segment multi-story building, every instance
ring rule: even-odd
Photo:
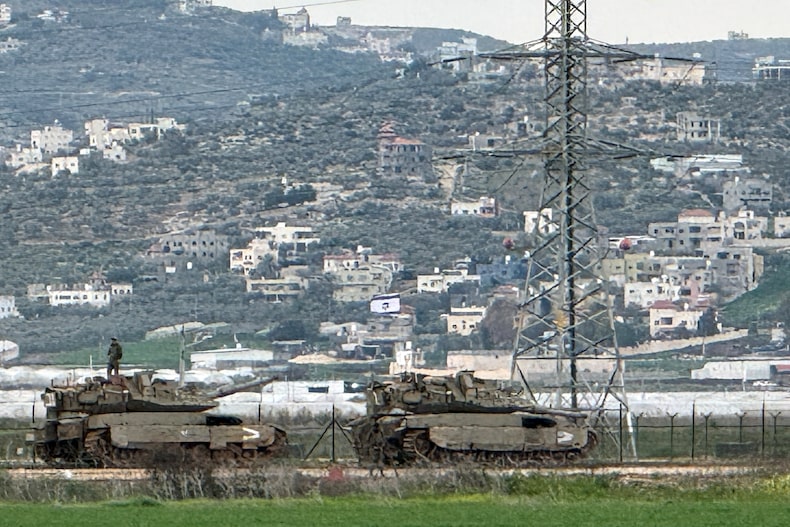
[[[242,272],[247,275],[268,257],[275,263],[279,262],[280,252],[285,251],[288,256],[297,256],[307,253],[310,245],[320,243],[320,238],[314,236],[312,227],[287,226],[284,222],[280,222],[272,227],[262,227],[255,230],[256,237],[244,249],[230,249],[230,270],[236,272]]]
[[[47,154],[53,154],[62,149],[67,149],[73,140],[73,131],[63,128],[57,121],[51,126],[46,126],[40,130],[32,130],[30,134],[30,144],[32,149],[38,149]]]
[[[31,164],[43,162],[43,155],[40,149],[34,149],[17,144],[15,149],[11,151],[7,160],[6,161],[6,165],[12,168],[19,168]]]
[[[720,140],[721,130],[721,120],[708,117],[702,117],[695,112],[679,112],[676,116],[677,137],[679,141],[700,142],[711,142],[715,143]]]
[[[462,38],[460,42],[443,42],[437,51],[437,59],[436,64],[445,69],[449,69],[459,72],[472,70],[472,60],[478,55],[477,38]]]
[[[773,184],[769,181],[762,179],[747,179],[736,176],[731,180],[724,182],[723,187],[723,207],[726,212],[730,213],[745,208],[752,210],[765,210],[769,208],[772,202],[772,198]]]
[[[279,20],[292,31],[297,32],[301,32],[308,31],[311,26],[309,12],[303,7],[295,13],[279,15]]]
[[[648,308],[658,302],[675,302],[680,300],[681,285],[656,280],[651,282],[638,282],[625,284],[624,289],[624,304],[626,307],[633,306],[644,309]]]
[[[339,271],[330,274],[329,278],[333,286],[333,300],[341,302],[369,301],[376,295],[387,293],[392,285],[393,277],[393,272],[386,267],[371,265],[365,265],[356,268]]]
[[[756,217],[753,211],[739,211],[735,216],[728,216],[723,213],[716,216],[710,211],[703,209],[691,209],[680,212],[676,222],[658,222],[649,224],[648,229],[649,235],[656,239],[654,246],[659,251],[670,251],[674,254],[696,254],[702,249],[708,250],[735,241],[757,240],[762,238],[762,233],[767,231],[768,219],[764,217]]]
[[[219,260],[226,257],[228,249],[228,236],[217,234],[215,230],[206,228],[189,228],[182,231],[165,234],[147,250],[148,257],[169,259],[174,263],[184,261],[201,261],[206,262]]]
[[[753,78],[757,80],[786,81],[790,79],[790,59],[776,59],[775,56],[756,57],[754,67],[752,68]]]
[[[308,266],[290,266],[279,270],[277,278],[246,278],[246,290],[250,293],[256,292],[261,294],[266,302],[280,302],[300,296],[309,288],[309,280],[304,276],[308,271]]]
[[[406,177],[424,177],[431,174],[433,169],[431,160],[432,152],[431,148],[422,141],[400,137],[395,133],[391,124],[388,123],[382,126],[378,135],[379,146],[378,151],[378,170],[381,175],[386,175]]]

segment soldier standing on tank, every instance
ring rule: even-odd
[[[122,347],[117,338],[113,337],[111,339],[111,343],[108,350],[107,378],[109,379],[113,370],[116,376],[119,375],[119,364],[122,357]]]

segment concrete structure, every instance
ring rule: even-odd
[[[763,257],[754,253],[752,247],[731,246],[720,248],[709,253],[703,252],[697,256],[658,256],[647,253],[627,253],[623,255],[624,262],[625,287],[631,283],[656,282],[682,286],[679,292],[680,298],[694,305],[706,300],[704,296],[716,285],[723,300],[732,299],[755,288],[764,271]]]
[[[19,354],[19,348],[17,344],[11,341],[5,340],[0,340],[0,365],[4,365],[5,362],[11,360],[18,358]]]
[[[170,259],[174,262],[187,261],[211,261],[227,257],[228,245],[228,236],[219,235],[212,229],[199,229],[189,228],[182,231],[169,233],[163,236],[147,250],[147,256],[154,257],[162,257]]]
[[[731,180],[723,182],[723,207],[726,212],[730,213],[745,208],[753,210],[767,210],[770,206],[772,202],[772,197],[773,185],[769,180],[752,178],[747,179],[736,176]]]
[[[376,254],[372,254],[366,248],[358,247],[356,252],[347,251],[342,254],[336,255],[325,255],[323,259],[323,272],[330,274],[338,273],[343,271],[356,269],[367,266],[371,266],[387,268],[394,273],[398,272],[402,269],[402,265],[398,256],[392,253]]]
[[[251,368],[261,367],[274,360],[274,352],[270,350],[265,350],[246,348],[239,344],[234,348],[228,348],[200,351],[195,351],[190,354],[190,367],[193,369],[203,369],[216,370],[238,368],[246,367]]]
[[[471,335],[478,327],[485,316],[486,310],[486,306],[476,306],[454,307],[451,306],[449,314],[443,315],[447,322],[447,332],[450,334],[458,334],[464,336]]]
[[[43,156],[40,149],[34,149],[17,144],[15,149],[11,151],[7,160],[6,161],[6,165],[12,168],[19,168],[31,164],[43,162]]]
[[[528,233],[545,234],[549,234],[555,232],[559,228],[556,222],[553,221],[553,209],[543,209],[539,211],[524,211],[523,214],[525,223],[524,224],[524,231]]]
[[[299,32],[308,31],[311,26],[309,12],[303,7],[295,13],[287,14],[279,14],[279,20],[292,31]]]
[[[774,237],[779,238],[786,238],[790,237],[790,216],[786,216],[778,216],[774,218]]]
[[[0,53],[7,53],[13,51],[15,51],[19,49],[22,43],[20,40],[12,37],[7,37],[5,41],[0,41]]]
[[[373,265],[364,265],[356,268],[330,273],[329,278],[333,286],[333,300],[341,302],[349,302],[368,301],[374,296],[389,292],[393,279],[393,272],[386,267]]]
[[[674,254],[692,254],[699,255],[700,250],[710,251],[717,247],[741,241],[759,240],[768,227],[768,218],[755,216],[753,211],[741,210],[734,216],[728,216],[722,212],[718,216],[709,210],[701,209],[688,209],[679,213],[677,222],[665,222],[649,223],[648,228],[649,235],[655,238],[654,246],[657,250],[670,251]]]
[[[287,256],[297,256],[307,253],[310,245],[320,243],[320,238],[313,236],[312,227],[288,226],[283,222],[279,222],[275,227],[262,227],[255,230],[256,237],[251,240],[246,248],[238,249],[234,248],[230,250],[229,268],[232,272],[243,272],[247,276],[269,257],[274,264],[278,264],[281,251],[284,251]]]
[[[752,70],[754,80],[775,81],[785,81],[790,80],[790,59],[776,59],[774,56],[756,57],[754,66]]]
[[[477,42],[477,38],[469,38],[463,37],[460,42],[443,42],[441,46],[437,49],[437,58],[436,65],[444,69],[449,69],[458,72],[468,71],[472,69],[472,59],[478,54]]]
[[[701,117],[695,112],[678,112],[676,116],[676,124],[678,141],[699,142],[711,142],[716,143],[720,140],[721,132],[721,120],[708,117]]]
[[[655,58],[637,61],[628,69],[624,69],[623,75],[626,80],[635,80],[656,81],[662,84],[693,85],[702,85],[706,75],[706,67],[702,62],[684,63],[679,63],[675,61],[666,61],[656,54]]]
[[[423,177],[431,175],[433,170],[431,159],[432,149],[422,141],[400,137],[395,133],[391,123],[386,123],[380,130],[378,136],[378,170],[380,175],[407,177]]]
[[[473,151],[484,151],[497,149],[505,145],[506,141],[505,137],[500,135],[484,134],[477,133],[468,135],[468,146]],[[526,136],[526,131],[522,134]]]
[[[651,307],[657,302],[675,302],[681,299],[680,295],[681,285],[672,283],[656,281],[650,282],[640,282],[628,283],[624,285],[624,303],[626,307],[632,306],[643,309]]]
[[[61,157],[52,157],[51,162],[51,173],[53,177],[57,176],[62,171],[66,170],[72,174],[79,174],[79,158],[76,156],[63,156]]]
[[[30,145],[32,149],[38,149],[47,154],[54,154],[61,150],[67,149],[73,140],[73,131],[63,128],[57,121],[51,126],[46,126],[40,130],[32,130],[30,133]]]
[[[680,307],[670,302],[664,301],[657,301],[650,307],[649,311],[650,337],[655,338],[665,334],[671,334],[681,329],[685,329],[692,334],[696,334],[699,326],[699,321],[705,311],[691,308],[687,305]]]
[[[681,158],[655,158],[650,160],[651,167],[655,170],[667,173],[671,173],[680,178],[692,176],[698,176],[708,173],[739,173],[748,172],[748,168],[743,163],[742,155],[738,154],[718,154],[716,155],[700,155]]]
[[[49,297],[49,304],[53,306],[76,305],[82,305],[86,304],[95,307],[105,307],[110,305],[111,299],[111,292],[107,289],[94,289],[90,284],[85,284],[82,289],[72,288],[66,288],[62,289],[56,286],[47,286],[47,290]]]
[[[276,278],[253,278],[248,276],[245,280],[246,284],[246,289],[248,293],[256,292],[262,294],[264,301],[276,303],[300,296],[309,288],[309,279],[305,276],[309,271],[308,266],[288,266],[278,270]]]
[[[6,25],[11,22],[12,14],[12,10],[10,6],[4,3],[0,5],[0,25]]]
[[[280,222],[272,227],[262,227],[255,229],[255,233],[256,239],[270,243],[274,249],[287,248],[298,253],[304,253],[308,251],[310,245],[320,243],[320,238],[315,236],[312,227],[296,226],[289,226],[284,222]]]
[[[496,198],[483,196],[476,201],[470,202],[462,202],[453,200],[451,203],[451,215],[471,215],[488,218],[496,217],[499,212],[498,204]]]
[[[433,274],[422,275],[418,275],[417,280],[417,293],[438,293],[447,292],[451,285],[467,282],[473,282],[480,283],[480,275],[470,275],[467,269],[448,269],[439,271],[438,267]]]
[[[8,318],[13,317],[18,317],[19,315],[15,305],[15,297],[12,295],[0,295],[0,319]]]

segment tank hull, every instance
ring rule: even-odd
[[[173,386],[167,384],[146,389],[150,384],[149,379],[127,378],[122,385],[98,382],[91,382],[65,387],[48,388],[42,397],[47,407],[47,419],[28,435],[28,441],[33,447],[37,458],[51,465],[63,466],[142,467],[160,467],[167,464],[204,463],[216,461],[248,462],[268,458],[281,452],[286,443],[285,431],[270,424],[245,424],[238,417],[213,414],[206,411],[217,406],[215,402],[180,396]]]

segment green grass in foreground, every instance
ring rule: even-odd
[[[251,500],[158,502],[151,500],[135,500],[97,504],[0,504],[0,517],[4,526],[92,526],[153,526],[188,525],[192,527],[208,526],[212,527],[265,525],[426,527],[457,526],[605,526],[609,527],[654,526],[658,527],[737,526],[783,527],[790,524],[790,508],[784,495],[753,497],[747,500],[740,497],[704,499],[704,493],[695,499],[679,495],[674,499],[661,492],[652,500],[648,494],[638,499],[600,497],[581,500],[544,496],[506,496],[491,494],[455,495],[443,497],[396,499],[377,496],[345,498],[312,498],[277,500]]]

